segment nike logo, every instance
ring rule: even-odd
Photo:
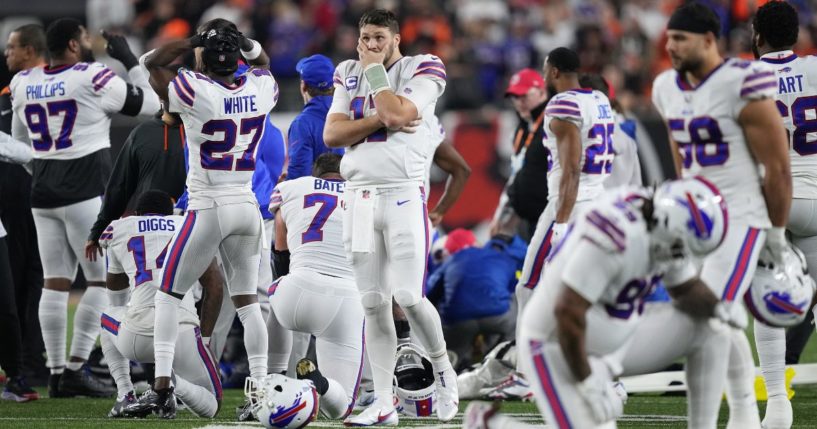
[[[378,419],[377,423],[381,423],[387,420],[395,411],[393,409],[391,412],[385,415],[385,416],[379,413],[378,414]]]
[[[401,206],[410,201],[411,200],[404,200],[402,201],[397,201],[397,205],[400,206]]]
[[[0,111],[0,115],[4,116],[12,112],[12,110],[10,109],[6,110],[4,110]]]

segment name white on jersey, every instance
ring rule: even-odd
[[[346,279],[353,279],[353,274],[343,246],[343,228],[342,215],[339,206],[345,185],[344,181],[326,180],[310,176],[305,176],[296,179],[279,183],[273,191],[270,204],[270,213],[280,208],[279,215],[283,216],[287,231],[287,244],[291,255],[290,262],[290,270],[304,269]]]
[[[184,218],[180,216],[160,216],[133,216],[113,221],[100,236],[100,244],[106,251],[107,271],[113,274],[127,273],[132,291],[126,315],[129,328],[145,335],[153,335],[153,319],[154,297],[159,288],[162,275],[162,269],[170,241],[177,230],[182,225]],[[186,311],[180,311],[180,323],[198,324],[195,309],[181,307]]]
[[[110,148],[110,115],[121,110],[125,102],[127,94],[127,83],[102,63],[87,63],[81,62],[73,65],[48,68],[41,66],[23,71],[14,76],[10,85],[13,113],[25,126],[34,150],[33,157],[39,159],[67,160],[80,158],[102,149]]]
[[[388,130],[384,128],[373,133],[364,140],[347,149],[341,163],[341,174],[348,182],[347,187],[395,185],[424,182],[426,161],[430,151],[427,146],[436,143],[440,133],[439,124],[434,117],[436,101],[444,91],[446,83],[445,67],[439,58],[431,55],[404,56],[387,70],[392,88],[396,94],[409,100],[414,104],[424,121],[414,134]],[[329,114],[338,113],[347,115],[353,120],[376,115],[376,106],[359,61],[347,60],[337,66],[334,77],[335,92]]]
[[[817,199],[817,57],[813,56],[799,57],[791,51],[784,51],[765,55],[760,59],[773,68],[777,79],[777,104],[789,136],[791,166],[794,198]]]
[[[581,137],[580,179],[576,201],[592,200],[602,192],[604,182],[611,172],[615,155],[612,143],[612,137],[615,131],[615,115],[606,96],[600,91],[578,89],[560,93],[553,97],[546,107],[543,143],[552,156],[548,176],[549,201],[557,201],[559,197],[559,186],[562,174],[556,138],[549,126],[554,118],[572,123],[578,127]]]
[[[250,69],[229,86],[213,80],[203,74],[182,69],[169,86],[169,110],[180,114],[185,128],[189,164],[186,184],[189,192],[189,209],[209,208],[217,204],[245,202],[255,203],[256,199],[250,186],[255,166],[257,146],[263,134],[267,115],[278,101],[278,85],[268,70]]]
[[[765,228],[770,226],[765,200],[762,193],[760,170],[751,153],[738,120],[741,111],[751,101],[775,97],[777,88],[777,82],[773,72],[766,64],[735,59],[727,59],[694,89],[681,79],[675,70],[667,70],[657,77],[653,86],[653,102],[666,121],[673,140],[677,142],[683,161],[683,174],[687,177],[699,175],[713,182],[720,190],[728,205],[730,220],[758,228]]]

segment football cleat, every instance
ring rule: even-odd
[[[375,395],[373,390],[368,390],[361,388],[358,394],[357,402],[354,407],[354,411],[359,411],[364,409],[372,405],[375,401]]]
[[[366,409],[361,413],[355,416],[351,416],[344,420],[344,425],[352,427],[377,426],[397,426],[399,422],[398,414],[395,408],[391,408],[389,409],[375,404]]]
[[[127,417],[134,417],[143,418],[152,413],[163,419],[175,419],[177,403],[173,387],[157,391],[151,389],[147,391],[134,403],[124,407],[123,415]]]
[[[303,358],[296,363],[296,373],[297,379],[301,380],[305,379],[311,381],[317,389],[318,393],[322,395],[325,394],[328,388],[328,380],[323,376],[315,363],[311,360],[307,358]]]
[[[435,368],[434,372],[437,401],[437,408],[436,413],[439,420],[443,422],[447,422],[453,419],[456,415],[458,411],[459,399],[457,381],[457,375],[449,364],[448,367],[440,371]]]
[[[136,403],[137,399],[133,391],[129,391],[125,396],[120,399],[118,399],[108,414],[108,418],[122,418],[127,416],[124,413],[124,409],[129,405]]]
[[[116,388],[103,382],[92,374],[85,364],[83,367],[75,371],[66,368],[61,376],[58,377],[58,390],[57,397],[72,397],[76,396],[99,397],[110,397],[116,394]],[[49,380],[49,394],[51,394],[51,380]]]
[[[485,396],[494,400],[516,400],[529,401],[533,400],[533,392],[529,384],[519,373],[514,371],[506,379],[493,389],[488,392]]]
[[[761,425],[762,429],[789,429],[792,427],[793,419],[793,413],[790,400],[785,396],[775,396],[768,399],[764,418]]]
[[[488,420],[499,411],[500,406],[500,402],[496,401],[491,403],[480,401],[474,401],[469,404],[464,413],[462,429],[489,429]]]
[[[2,393],[2,399],[7,400],[12,400],[18,402],[25,402],[39,399],[39,394],[29,386],[24,377],[12,377],[7,379],[5,387]]]

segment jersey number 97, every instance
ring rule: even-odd
[[[33,148],[37,151],[50,151],[53,145],[57,150],[65,149],[72,146],[71,136],[77,116],[78,108],[77,104],[75,100],[62,100],[45,103],[45,107],[38,103],[27,104],[24,109],[25,118],[28,128],[32,134],[38,134],[39,138],[31,137]],[[54,118],[62,116],[62,123],[59,134],[55,140],[51,136],[48,123],[49,117]]]

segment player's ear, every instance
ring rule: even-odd
[[[76,39],[70,39],[68,43],[68,48],[72,53],[76,53],[80,52],[80,48],[81,48],[80,42]]]
[[[395,34],[394,37],[395,45],[398,46],[399,46],[401,39],[401,37],[399,33],[397,34]]]

